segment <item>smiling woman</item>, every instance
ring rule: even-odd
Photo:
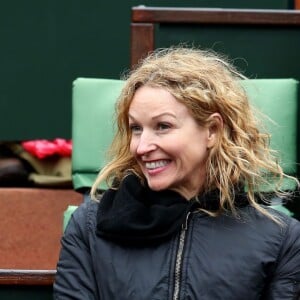
[[[246,94],[240,83],[244,77],[224,58],[212,52],[180,47],[157,50],[146,58],[128,75],[116,107],[117,129],[114,140],[110,148],[111,160],[101,171],[92,189],[92,200],[82,205],[76,210],[65,231],[54,287],[55,299],[201,299],[222,299],[226,300],[255,299],[294,299],[300,295],[300,226],[299,222],[267,206],[269,199],[257,193],[261,185],[273,186],[274,180],[279,181],[271,196],[288,197],[280,189],[280,184],[285,175],[269,145],[269,135],[260,131],[260,126],[250,105]],[[110,188],[102,195],[97,194],[99,184],[106,180]],[[267,172],[272,175],[272,183],[264,176]]]

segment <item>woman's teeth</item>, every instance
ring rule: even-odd
[[[150,162],[146,162],[145,165],[147,169],[153,169],[157,168],[162,167],[168,164],[168,161],[166,160],[159,160],[161,161]]]

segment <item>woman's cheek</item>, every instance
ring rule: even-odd
[[[131,137],[130,143],[129,147],[130,145],[129,149],[131,154],[134,155],[136,154],[136,142],[135,142],[133,137]]]

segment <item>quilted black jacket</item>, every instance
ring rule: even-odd
[[[137,300],[174,300],[178,299],[233,300],[243,300],[266,299],[271,300],[300,299],[300,223],[294,219],[269,209],[271,213],[278,216],[283,222],[280,226],[247,204],[239,208],[239,218],[226,214],[216,217],[211,217],[205,213],[189,209],[184,218],[178,217],[181,221],[180,228],[159,239],[150,241],[137,238],[126,243],[126,234],[131,228],[119,228],[120,236],[114,237],[113,230],[107,235],[100,232],[107,224],[118,228],[119,219],[131,217],[127,213],[123,217],[121,212],[113,211],[109,220],[104,220],[101,224],[101,203],[90,201],[81,205],[72,216],[62,239],[62,246],[54,288],[54,299]],[[125,196],[127,191],[112,191],[110,197]],[[147,231],[152,222],[136,227],[141,232]],[[133,236],[138,236],[134,230]]]

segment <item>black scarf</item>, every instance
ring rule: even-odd
[[[203,195],[198,199],[192,199],[188,201],[178,193],[170,190],[156,191],[151,190],[147,185],[142,185],[139,178],[132,174],[124,178],[118,190],[109,189],[104,194],[100,201],[97,216],[97,234],[105,238],[115,241],[129,244],[148,243],[157,242],[165,240],[180,230],[185,222],[189,212],[201,207],[210,210],[217,210],[219,206],[219,193],[216,191]]]

